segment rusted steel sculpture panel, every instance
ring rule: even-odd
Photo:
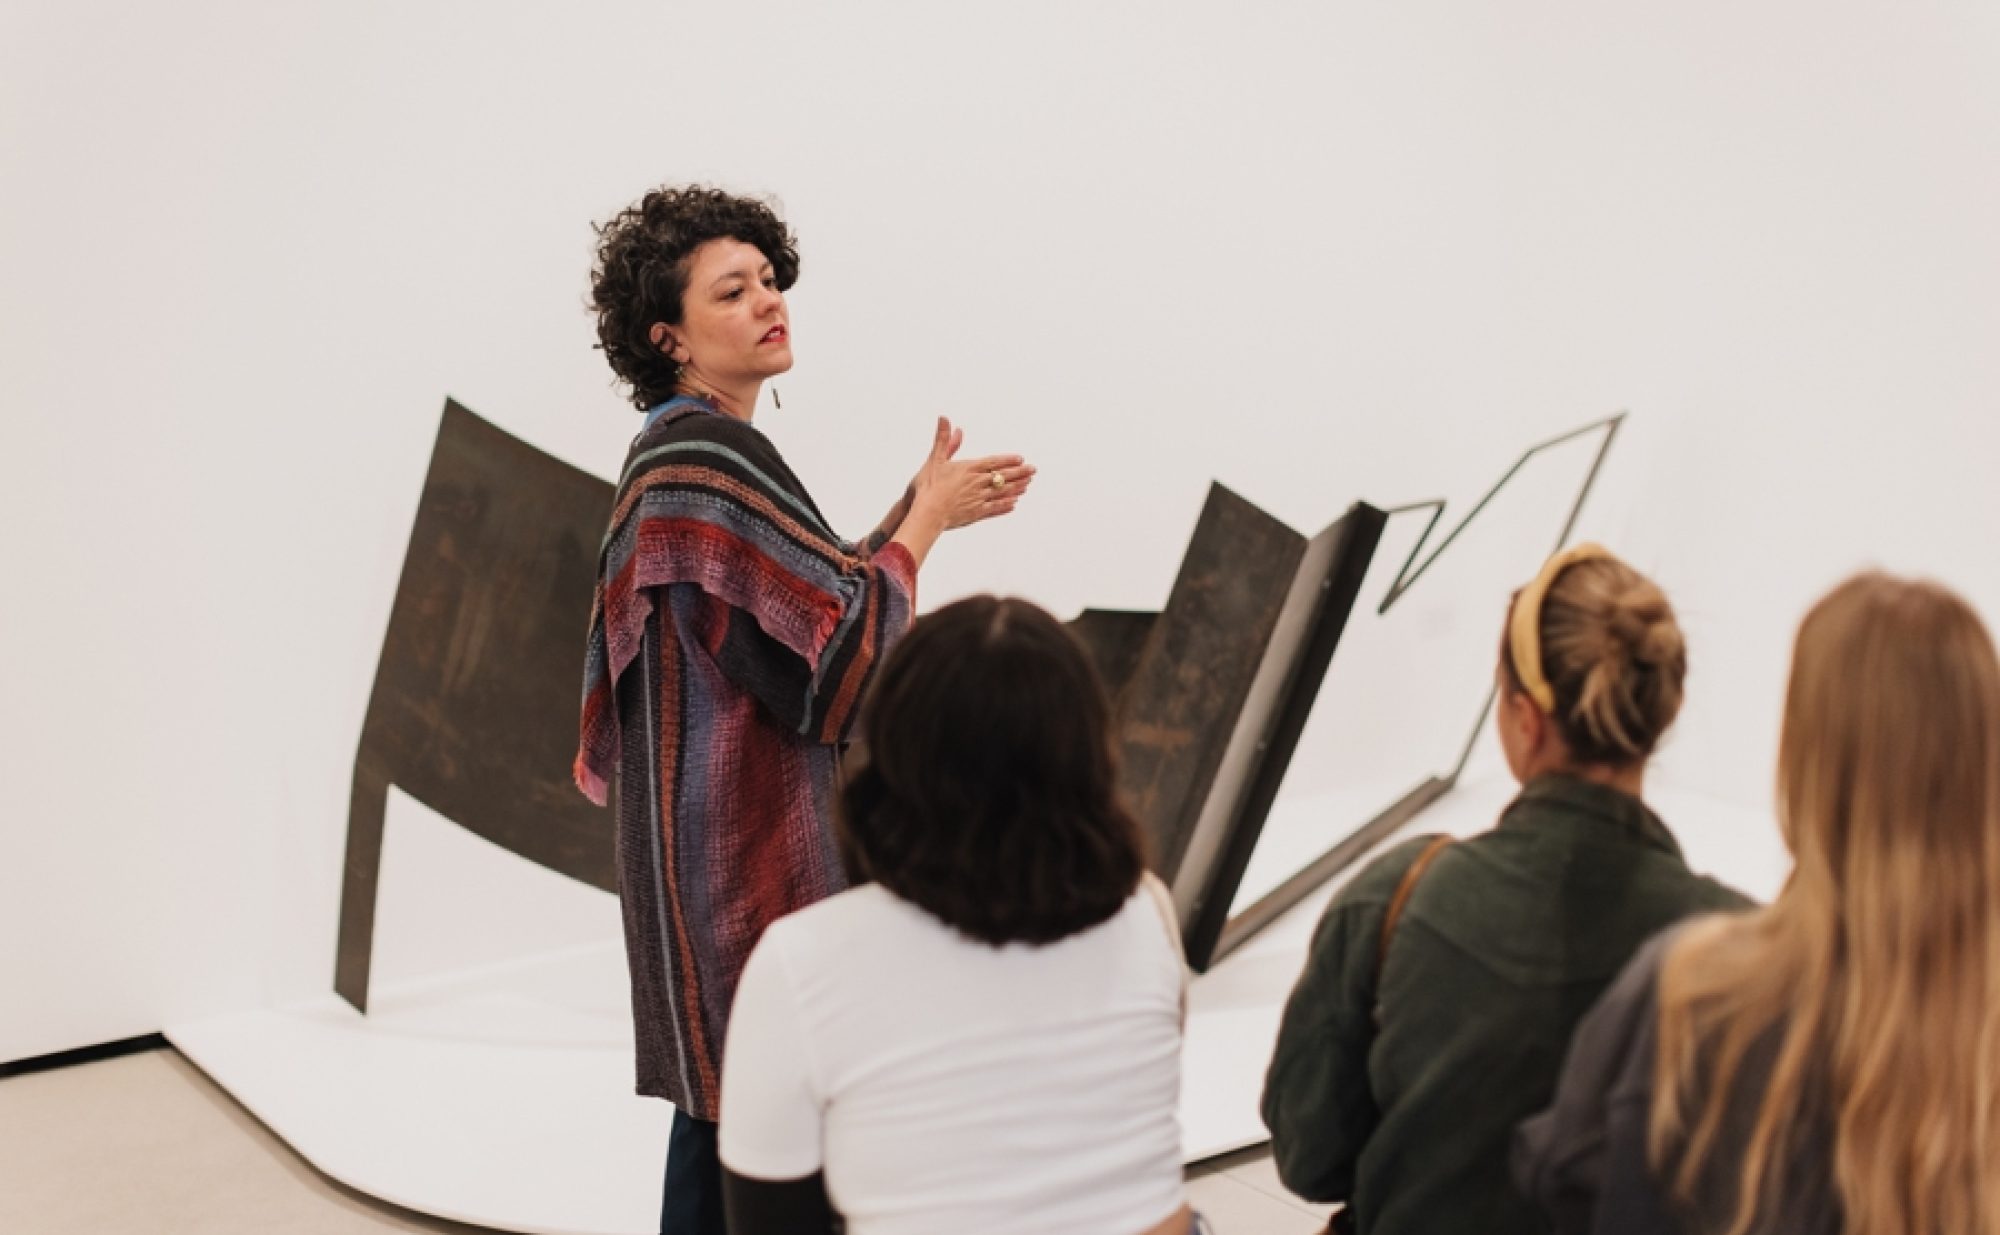
[[[366,1009],[386,797],[391,784],[452,821],[520,856],[598,888],[615,890],[611,812],[594,806],[573,787],[570,768],[576,750],[580,656],[592,598],[598,549],[612,502],[612,486],[523,442],[453,402],[447,401],[392,608],[354,766],[335,975],[335,990],[357,1008]]]
[[[609,892],[616,886],[611,812],[591,805],[573,786],[580,654],[613,487],[514,438],[453,402],[447,402],[390,617],[354,767],[335,977],[336,991],[365,1011],[387,790],[392,783],[443,816],[522,857]],[[1464,765],[1436,771],[1383,813],[1337,838],[1332,848],[1233,920],[1226,917],[1391,514],[1362,502],[1310,540],[1218,484],[1211,489],[1163,612],[1087,610],[1070,624],[1104,676],[1116,704],[1122,787],[1148,835],[1156,868],[1173,886],[1191,965],[1200,970],[1242,942],[1453,785]],[[1376,612],[1384,614],[1534,455],[1598,431],[1604,435],[1556,543],[1565,542],[1623,418],[1622,413],[1530,448],[1428,555],[1421,554],[1443,513],[1443,502],[1417,504],[1435,509],[1429,526]]]
[[[1146,830],[1155,869],[1173,888],[1191,965],[1204,969],[1208,960],[1379,539],[1383,514],[1361,504],[1311,541],[1220,484],[1212,486],[1164,611],[1148,623],[1130,614],[1118,628],[1102,612],[1088,612],[1075,624],[1117,692],[1122,791]],[[1129,645],[1144,632],[1135,656]]]

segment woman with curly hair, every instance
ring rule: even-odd
[[[843,788],[837,822],[842,857],[856,886],[772,926],[743,972],[725,1066],[721,1142],[732,1235],[825,1235],[843,1221],[848,1235],[1189,1235],[1178,1111],[1183,969],[1167,891],[1144,867],[1138,826],[1117,798],[1108,701],[1084,651],[1054,617],[1024,601],[983,596],[960,601],[922,619],[884,667],[864,722],[869,760]]]
[[[723,1224],[715,1126],[726,1019],[743,964],[766,925],[845,886],[829,819],[841,748],[878,664],[911,622],[918,569],[942,533],[1012,511],[1034,474],[1018,455],[957,460],[962,433],[940,417],[929,455],[882,523],[858,544],[837,536],[795,473],[751,420],[765,382],[792,367],[791,325],[784,295],[800,270],[795,237],[767,204],[702,186],[656,190],[602,226],[592,293],[601,349],[647,419],[629,450],[601,553],[585,668],[577,783],[594,801],[606,802],[615,784],[620,886],[632,988],[638,1091],[675,1104],[662,1222],[667,1235],[721,1235]]]

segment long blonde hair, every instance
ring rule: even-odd
[[[1783,1221],[1778,1190],[1792,1157],[1808,1151],[1814,1118],[1831,1134],[1830,1177],[1848,1230],[1875,1235],[2000,1235],[2000,662],[1984,626],[1964,601],[1940,586],[1867,573],[1838,587],[1811,611],[1798,634],[1783,723],[1778,774],[1779,823],[1796,865],[1776,903],[1758,912],[1704,922],[1674,943],[1659,981],[1659,1043],[1649,1135],[1652,1164],[1683,1199],[1691,1199],[1707,1168],[1735,1172],[1731,1235]],[[1754,1049],[1774,1059],[1754,1116],[1739,1162],[1711,1162],[1745,1057]]]

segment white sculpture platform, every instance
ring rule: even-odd
[[[377,988],[365,1017],[329,993],[310,1002],[170,1027],[166,1034],[179,1049],[324,1173],[352,1188],[419,1212],[507,1231],[572,1235],[645,1235],[656,1230],[670,1106],[632,1095],[631,1034],[621,942],[610,939],[453,975]],[[1285,998],[1300,969],[1314,924],[1338,879],[1194,981],[1186,1041],[1181,1116],[1188,1162],[1263,1142],[1257,1102]],[[1774,893],[1788,866],[1771,821],[1739,808],[1656,794],[1694,863],[1763,898]],[[1468,835],[1488,828],[1514,787],[1501,776],[1455,790],[1418,817],[1408,830]],[[1269,837],[1312,831],[1272,827]]]

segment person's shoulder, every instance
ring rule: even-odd
[[[852,887],[790,913],[767,927],[766,937],[778,941],[773,945],[803,959],[823,953],[841,953],[870,939],[908,927],[924,915],[878,885],[870,883]]]
[[[1726,909],[1714,912],[1700,912],[1665,927],[1648,937],[1637,949],[1600,998],[1599,1006],[1610,1010],[1615,1019],[1629,1023],[1650,1017],[1656,1005],[1660,976],[1677,952],[1690,948],[1712,956],[1711,948],[1733,946],[1744,939],[1745,918],[1739,913]]]
[[[1757,902],[1746,894],[1710,876],[1697,874],[1694,878],[1695,899],[1699,908],[1706,911],[1729,912],[1757,908]]]
[[[1136,887],[1110,919],[1081,933],[1085,939],[1103,937],[1114,941],[1110,945],[1144,954],[1170,957],[1177,967],[1185,956],[1171,890],[1157,875],[1147,870]]]
[[[774,445],[755,427],[733,417],[697,411],[666,417],[634,439],[620,486],[628,490],[691,485],[726,492],[731,483],[759,491],[783,490],[787,469]]]
[[[1656,1016],[1660,974],[1673,950],[1701,923],[1683,922],[1662,930],[1643,942],[1586,1013],[1571,1041],[1571,1067],[1582,1066],[1600,1077],[1600,1084],[1608,1092],[1621,1069],[1619,1064],[1652,1029]]]
[[[1436,844],[1440,849],[1433,859],[1446,857],[1452,845],[1444,834],[1425,834],[1401,840],[1375,856],[1355,876],[1334,893],[1321,916],[1315,935],[1315,947],[1330,946],[1332,940],[1371,935],[1378,931],[1397,892],[1423,855]]]
[[[1436,857],[1441,858],[1447,855],[1453,843],[1445,834],[1426,834],[1409,838],[1386,849],[1369,862],[1334,898],[1335,905],[1386,905],[1420,858],[1435,845],[1445,841]]]
[[[687,443],[714,443],[761,451],[776,452],[770,440],[751,423],[734,416],[696,409],[667,415],[639,436],[635,445],[642,447]]]
[[[1659,974],[1667,957],[1678,943],[1688,937],[1690,931],[1701,929],[1702,918],[1696,918],[1671,925],[1655,933],[1640,945],[1608,988],[1604,997],[1604,1001],[1640,1005],[1649,1004],[1658,981]]]

